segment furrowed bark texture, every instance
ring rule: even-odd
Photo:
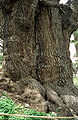
[[[3,29],[4,19],[1,8],[0,11],[0,38],[3,39]]]
[[[59,110],[58,114],[65,115],[71,115],[71,109],[77,113],[78,115],[78,92],[76,88],[74,87],[73,83],[73,79],[72,64],[70,59],[69,46],[69,42],[70,36],[73,30],[72,31],[72,26],[74,27],[74,31],[77,27],[77,23],[76,16],[74,18],[74,12],[71,16],[70,11],[72,10],[65,6],[66,7],[60,6],[62,7],[49,7],[45,6],[36,0],[21,0],[14,2],[12,7],[11,12],[6,12],[6,9],[3,14],[4,16],[4,58],[5,62],[4,66],[4,71],[7,71],[7,75],[11,80],[15,82],[15,88],[17,92],[21,95],[20,99],[22,99],[28,102],[30,101],[32,107],[33,107],[41,111],[45,111],[46,112]],[[58,1],[52,0],[52,2],[56,2],[58,5]],[[67,16],[67,13],[69,16],[65,18],[65,14]],[[10,10],[10,7],[6,8]],[[66,11],[68,8],[68,14]]]

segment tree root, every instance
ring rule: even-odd
[[[72,111],[74,111],[77,115],[78,107],[78,96],[73,92],[74,86],[72,90],[71,90],[69,86],[67,86],[63,88],[57,86],[57,90],[56,87],[56,86],[50,84],[42,86],[37,80],[30,78],[25,78],[21,80],[20,81],[15,83],[15,86],[14,86],[16,90],[20,95],[19,99],[29,104],[30,104],[31,107],[37,109],[38,111],[49,112],[57,112],[57,115],[67,116],[71,116],[72,115],[73,117]],[[22,88],[24,89],[21,89]]]

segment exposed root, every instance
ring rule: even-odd
[[[56,85],[54,88],[54,86],[50,84],[51,85],[46,85],[42,86],[38,81],[30,77],[28,78],[26,77],[15,83],[9,83],[9,79],[4,80],[2,81],[1,79],[0,84],[0,86],[2,86],[4,90],[11,93],[8,94],[17,94],[14,96],[16,100],[22,102],[20,103],[25,103],[29,104],[29,107],[32,108],[39,110],[37,111],[50,112],[57,112],[57,115],[67,116],[71,116],[71,115],[73,116],[75,112],[75,115],[77,115],[78,113],[77,114],[78,108],[78,98],[77,94],[76,94],[73,92],[74,86],[72,90],[71,89],[70,90],[68,86],[64,88],[61,88],[57,86],[57,88],[58,89],[53,89],[56,88]],[[7,91],[7,90],[6,86],[7,87],[10,86],[8,90],[10,91]],[[13,92],[12,90],[14,90],[14,93]],[[76,91],[77,93],[77,90]]]

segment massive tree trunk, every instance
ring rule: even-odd
[[[31,102],[31,106],[39,110],[47,112],[51,111],[55,111],[58,110],[58,114],[65,115],[71,115],[71,109],[77,113],[78,115],[78,91],[73,84],[73,80],[72,63],[70,59],[69,47],[70,37],[72,32],[77,28],[78,24],[76,16],[72,10],[68,7],[63,5],[59,5],[58,1],[56,0],[49,1],[43,0],[38,1],[38,0],[19,0],[9,1],[11,0],[5,1],[1,2],[1,7],[4,18],[4,31],[3,29],[4,35],[4,64],[3,75],[9,77],[15,84],[14,86],[16,90],[20,95],[20,99],[24,100],[29,103]]]

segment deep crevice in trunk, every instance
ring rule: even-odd
[[[38,8],[39,10],[35,17],[35,28],[34,26],[35,32],[35,43],[36,57],[36,74],[37,78],[36,79],[40,82],[41,82],[40,79],[39,75],[42,68],[42,62],[43,64],[42,60],[43,48],[43,44],[45,43],[42,42],[42,38],[38,39],[40,38],[37,38],[42,36],[38,36],[39,32],[38,30],[39,28],[38,23],[39,25],[39,19],[38,19],[41,13],[41,7],[39,4]]]

